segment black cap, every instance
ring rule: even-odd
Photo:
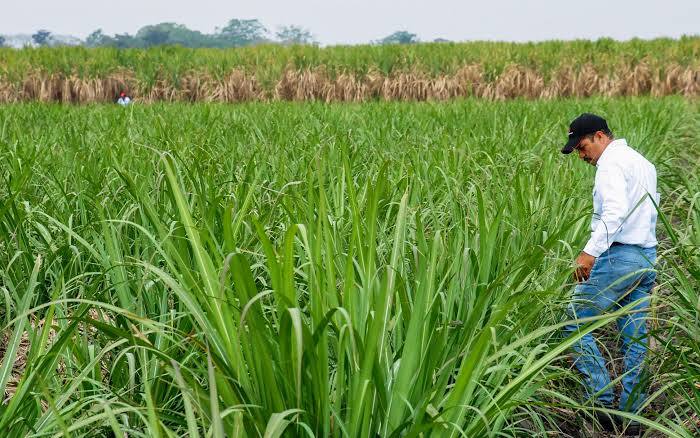
[[[560,150],[564,154],[570,154],[578,144],[583,136],[594,133],[598,131],[602,131],[606,132],[610,130],[605,119],[597,115],[589,113],[582,114],[572,121],[569,127],[568,140],[565,146]]]

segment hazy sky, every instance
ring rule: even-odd
[[[209,33],[222,26],[231,18],[257,18],[273,32],[279,25],[294,24],[308,28],[322,44],[361,43],[381,38],[396,30],[407,30],[417,34],[421,40],[431,40],[440,37],[452,40],[500,40],[515,41],[611,37],[618,39],[628,39],[633,37],[650,38],[661,36],[677,37],[684,34],[700,34],[700,0],[487,0],[473,1],[439,0],[420,1],[412,0],[395,1],[383,0],[262,0],[236,1],[214,0],[121,0],[117,1],[83,0],[0,0],[0,34],[31,33],[42,27],[58,34],[69,34],[83,38],[98,27],[108,34],[127,32],[133,34],[143,25],[164,22],[177,22],[193,29]]]

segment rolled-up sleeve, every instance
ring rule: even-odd
[[[619,165],[613,164],[597,170],[595,180],[595,188],[602,201],[602,207],[599,220],[583,250],[587,254],[597,257],[608,249],[615,240],[615,236],[619,231],[629,212],[629,207],[627,197],[627,186],[623,170]]]

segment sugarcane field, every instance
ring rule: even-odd
[[[0,18],[0,110],[0,437],[492,437],[700,437],[700,34],[631,38],[544,38],[537,41],[469,39],[427,41],[402,31],[369,43],[318,42],[303,28],[289,25],[270,37],[258,20],[232,20],[211,34],[171,23],[93,33],[78,42],[42,30],[27,38]],[[700,6],[679,0],[686,13],[700,23]],[[268,36],[236,41],[236,29]]]

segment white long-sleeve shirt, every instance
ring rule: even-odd
[[[591,236],[583,251],[590,255],[597,257],[608,249],[613,242],[636,245],[643,247],[652,247],[657,245],[656,232],[657,211],[652,199],[658,204],[657,180],[655,167],[639,153],[627,145],[626,139],[617,139],[609,144],[598,159],[593,194],[594,213],[591,224]]]

